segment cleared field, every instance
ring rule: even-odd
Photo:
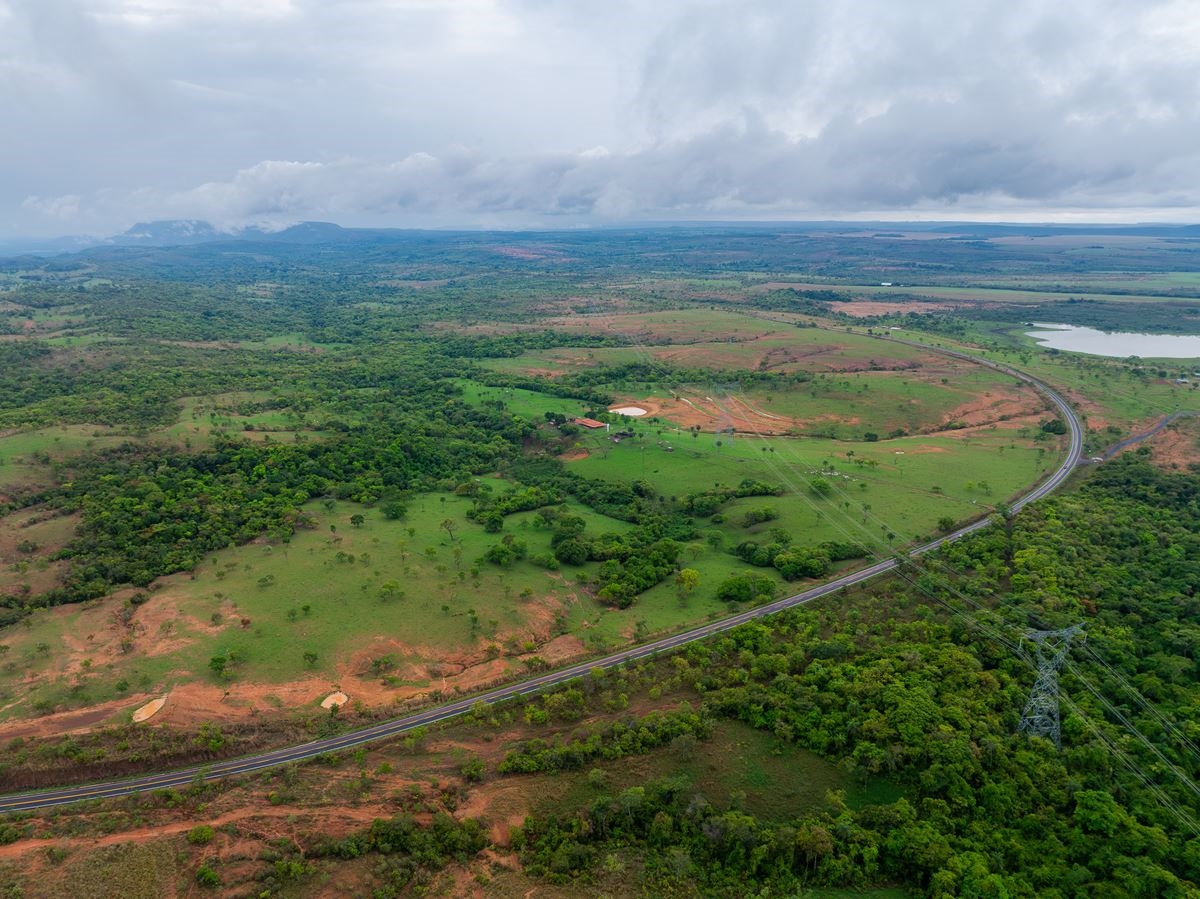
[[[676,310],[661,312],[608,315],[594,314],[547,320],[546,326],[570,333],[619,334],[636,341],[633,347],[560,348],[528,353],[514,358],[487,360],[486,365],[501,370],[553,376],[582,368],[636,362],[659,362],[687,368],[741,368],[768,371],[802,370],[821,372],[905,369],[946,364],[935,355],[909,346],[883,344],[867,336],[840,331],[797,326],[784,316],[759,317],[723,310]]]
[[[1109,303],[1159,303],[1173,298],[1160,294],[1148,293],[1109,293],[1102,289],[1080,290],[1022,289],[1018,287],[998,287],[987,284],[975,286],[953,286],[906,284],[888,285],[844,282],[772,281],[760,286],[764,290],[777,290],[786,289],[847,292],[849,300],[856,296],[883,302],[903,303],[910,302],[916,297],[925,297],[932,300],[971,305],[993,303],[1018,304],[1037,304],[1085,300]],[[1113,289],[1150,290],[1157,289],[1151,285],[1135,282],[1109,284]],[[1194,302],[1194,298],[1178,298],[1182,301]],[[1061,281],[1051,286],[1061,286]]]

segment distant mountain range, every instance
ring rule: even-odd
[[[32,255],[52,255],[77,252],[98,247],[162,247],[185,246],[226,241],[242,241],[296,243],[326,243],[352,241],[354,232],[365,229],[345,229],[333,223],[317,222],[304,222],[282,230],[272,231],[253,226],[231,230],[220,230],[204,220],[163,220],[136,224],[120,234],[104,238],[73,236],[53,238],[0,241],[0,256]]]
[[[0,241],[0,257],[27,255],[55,255],[105,247],[171,247],[226,242],[242,242],[300,244],[347,244],[365,241],[375,243],[415,232],[408,229],[345,228],[330,222],[304,222],[276,231],[253,226],[222,231],[203,220],[164,220],[136,224],[120,234],[104,238],[78,236]],[[776,231],[803,231],[872,233],[882,238],[916,232],[943,233],[949,239],[984,240],[997,237],[1098,236],[1118,235],[1171,238],[1200,238],[1200,225],[1173,225],[1163,224],[1073,225],[946,222],[864,222],[826,221],[822,222],[652,222],[607,226],[595,230],[636,230],[653,228],[744,231],[758,228]]]

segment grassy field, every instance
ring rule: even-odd
[[[856,296],[878,302],[907,303],[920,296],[935,301],[976,304],[991,303],[1018,304],[1037,304],[1083,300],[1111,303],[1158,303],[1172,298],[1149,292],[1156,289],[1168,289],[1179,284],[1152,285],[1133,281],[1110,283],[1103,285],[1115,289],[1135,291],[1144,289],[1148,293],[1109,293],[1098,285],[1098,289],[1072,289],[1066,291],[1047,289],[1023,289],[1015,284],[1011,287],[999,287],[988,284],[961,286],[906,284],[886,286],[878,284],[804,281],[775,281],[768,284],[772,289],[793,288],[800,290],[813,290],[846,292],[848,301]],[[1050,287],[1061,287],[1061,278],[1056,283],[1052,280],[1039,282]],[[1191,298],[1180,298],[1181,301],[1194,302]]]
[[[345,503],[308,505],[315,527],[301,531],[287,544],[256,543],[215,553],[192,574],[166,577],[126,630],[113,622],[125,595],[99,603],[40,611],[8,633],[0,687],[1,717],[112,700],[130,692],[162,692],[181,682],[219,682],[208,665],[215,654],[231,660],[226,674],[233,682],[276,684],[316,677],[353,690],[380,683],[400,696],[437,688],[444,673],[487,664],[490,678],[524,670],[524,660],[558,634],[572,634],[597,651],[730,612],[714,593],[724,577],[749,568],[726,549],[780,526],[802,545],[832,540],[858,542],[880,553],[934,532],[940,517],[960,519],[983,513],[1052,468],[1056,455],[1013,430],[994,429],[951,436],[922,436],[869,444],[819,440],[728,438],[678,436],[674,453],[649,438],[613,444],[591,434],[592,452],[568,465],[589,477],[617,480],[645,477],[668,498],[752,477],[785,487],[787,496],[736,499],[721,509],[725,520],[701,521],[701,537],[684,549],[683,563],[700,573],[700,587],[684,600],[669,580],[645,592],[629,610],[612,610],[591,599],[583,584],[598,564],[549,572],[526,559],[505,570],[479,559],[501,538],[464,519],[471,500],[450,494],[424,494],[412,502],[405,521],[388,521],[379,511]],[[549,551],[549,535],[532,512],[508,517],[505,531],[527,545],[530,558]],[[588,534],[623,530],[627,525],[573,505],[588,522]],[[766,506],[778,512],[777,520],[744,528],[745,512]],[[826,496],[813,492],[812,477],[829,485]],[[754,569],[770,574],[785,589],[774,569]],[[441,525],[451,520],[454,539]]]
[[[747,477],[783,487],[785,495],[729,501],[716,518],[698,521],[699,532],[680,560],[701,575],[698,589],[682,598],[670,579],[643,593],[631,608],[613,611],[591,598],[589,584],[599,563],[551,571],[530,560],[549,551],[549,535],[532,512],[509,516],[504,530],[527,545],[529,557],[504,570],[479,559],[499,539],[464,518],[471,500],[449,494],[418,495],[404,521],[387,521],[379,511],[343,502],[306,506],[314,524],[286,544],[256,543],[212,554],[192,573],[163,579],[126,624],[118,621],[131,590],[99,603],[40,612],[6,635],[0,687],[0,717],[13,717],[168,690],[176,684],[262,684],[270,704],[268,685],[319,680],[385,701],[519,674],[556,636],[571,640],[571,652],[604,651],[731,612],[715,595],[723,579],[750,568],[729,551],[744,540],[767,541],[771,528],[784,528],[799,546],[834,541],[862,544],[877,556],[934,534],[941,519],[965,520],[986,513],[1055,467],[1059,443],[1037,440],[1036,417],[1001,422],[1013,402],[1033,408],[1006,376],[864,335],[796,327],[719,310],[704,309],[619,316],[624,334],[644,329],[662,341],[727,332],[742,343],[700,344],[701,349],[788,344],[796,359],[853,360],[865,370],[817,376],[792,390],[766,388],[716,397],[694,390],[693,411],[705,402],[727,411],[690,432],[664,414],[624,424],[636,436],[614,444],[609,433],[581,432],[566,464],[583,476],[615,481],[648,480],[668,504],[715,485],[735,486]],[[198,449],[221,433],[276,440],[320,439],[319,422],[273,406],[271,391],[184,398],[178,423],[143,437]],[[0,438],[0,483],[30,483],[53,460],[129,438],[102,429],[67,426]],[[529,390],[493,388],[465,378],[455,381],[470,404],[497,404],[537,422],[548,412],[580,415],[586,404]],[[63,542],[55,536],[38,558],[7,553],[3,583],[11,589],[53,578],[48,556]],[[974,414],[982,426],[866,443],[862,433],[933,430]],[[857,440],[744,434],[776,419],[788,419],[792,434],[821,430]],[[572,504],[592,535],[628,527]],[[548,363],[567,351],[594,365],[599,350],[544,350],[538,360]],[[748,511],[771,508],[776,520],[745,527]],[[803,589],[805,582],[788,585],[769,567],[779,592]],[[223,675],[209,668],[214,655],[228,660]],[[621,385],[631,398],[655,385]],[[877,370],[885,364],[921,366],[916,371]],[[711,433],[731,423],[744,433]],[[693,391],[674,386],[680,404]]]
[[[832,372],[945,365],[945,360],[909,346],[883,344],[869,337],[837,330],[796,326],[805,319],[783,320],[786,316],[759,317],[721,309],[696,309],[665,312],[579,316],[546,322],[560,331],[619,334],[635,341],[635,346],[582,348],[566,347],[527,353],[517,357],[487,360],[486,364],[498,370],[554,375],[582,368],[635,362],[645,362],[691,368]]]
[[[897,789],[883,780],[860,784],[825,759],[739,722],[724,720],[718,723],[711,738],[685,754],[666,748],[614,762],[599,761],[593,766],[606,774],[601,788],[590,782],[586,771],[525,777],[533,810],[540,814],[568,815],[591,804],[600,793],[609,795],[668,775],[686,777],[690,790],[702,794],[717,807],[726,807],[737,801],[748,812],[766,821],[783,822],[825,805],[827,792],[842,791],[850,808],[893,801],[901,795]],[[730,758],[740,759],[740,765],[727,764]]]
[[[579,591],[574,580],[597,566],[552,573],[525,560],[505,570],[479,559],[499,538],[463,518],[472,501],[448,493],[418,496],[404,521],[389,521],[378,511],[347,503],[309,505],[314,527],[300,532],[287,544],[256,543],[212,554],[194,573],[161,579],[150,600],[138,608],[127,630],[114,622],[127,592],[112,600],[40,611],[6,634],[0,689],[3,717],[115,699],[127,691],[164,691],[174,683],[216,681],[208,662],[215,654],[230,657],[229,679],[270,684],[315,677],[351,686],[355,678],[386,682],[387,687],[428,688],[447,668],[496,658],[523,671],[517,656],[528,655],[565,628],[569,611],[583,605],[594,618],[605,611]],[[509,516],[506,529],[527,545],[531,556],[549,551],[549,533],[530,512]],[[572,505],[594,533],[623,530],[629,526]],[[454,521],[453,540],[440,523]],[[350,517],[361,514],[364,521],[356,527]]]
[[[62,425],[8,433],[0,437],[0,489],[48,484],[52,481],[51,465],[88,451],[101,450],[127,443],[165,442],[188,449],[199,449],[211,444],[213,437],[223,434],[260,440],[271,439],[290,442],[299,439],[319,439],[327,435],[288,410],[269,410],[244,413],[238,410],[273,399],[267,391],[246,391],[199,397],[185,397],[179,401],[179,419],[175,424],[141,433],[94,424]]]
[[[1199,360],[1142,360],[1137,362],[1045,349],[1023,335],[1023,329],[1007,327],[1001,330],[1002,340],[987,332],[972,336],[975,343],[961,344],[942,338],[931,340],[928,335],[912,334],[914,339],[962,348],[981,356],[1018,367],[1067,392],[1092,429],[1098,432],[1088,445],[1094,448],[1114,442],[1121,436],[1137,431],[1174,412],[1183,410],[1200,411],[1200,386],[1193,376],[1186,385],[1175,382],[1179,373],[1200,369]]]
[[[94,425],[63,425],[11,433],[0,437],[0,489],[37,484],[51,483],[50,464],[88,450],[95,450],[118,445],[129,438],[106,427]]]

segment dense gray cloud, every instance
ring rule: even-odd
[[[959,217],[1195,220],[1200,203],[1200,8],[1194,0],[1132,4],[1120,0],[856,2],[452,0],[0,0],[0,89],[6,133],[0,144],[0,234],[111,231],[145,218],[200,217],[227,226],[325,217],[345,223],[520,226],[674,218]]]

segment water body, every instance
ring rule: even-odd
[[[1137,356],[1144,358],[1200,359],[1200,335],[1170,335],[1124,332],[1106,332],[1091,328],[1061,324],[1035,323],[1038,329],[1051,329],[1024,332],[1046,347],[1087,354],[1118,358]]]

